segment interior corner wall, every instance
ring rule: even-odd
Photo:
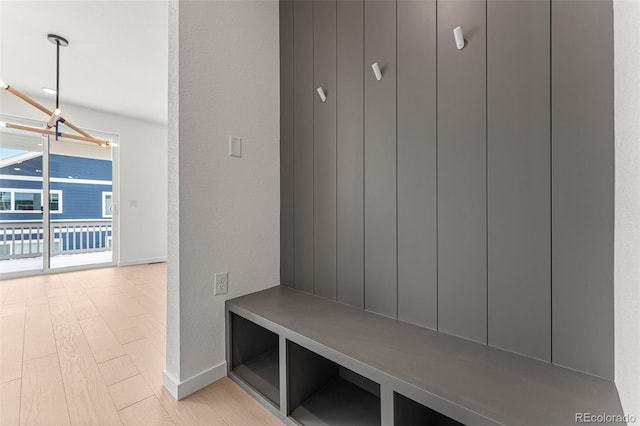
[[[614,48],[615,82],[615,162],[616,166],[615,185],[615,368],[616,384],[624,411],[628,415],[640,420],[640,311],[638,307],[640,303],[640,119],[640,72],[640,46],[636,43],[640,36],[640,1],[614,0]]]
[[[177,49],[170,48],[170,70],[178,56],[177,81],[170,83],[170,148],[171,162],[169,179],[172,194],[178,194],[178,201],[169,203],[172,233],[178,232],[178,247],[171,249],[169,263],[167,375],[178,381],[178,399],[225,374],[225,300],[279,284],[279,38],[277,1],[179,1],[170,5],[170,45],[177,42]],[[228,295],[214,296],[214,276],[215,272],[228,272]],[[242,137],[242,158],[229,157],[229,135]],[[188,391],[180,391],[182,384]]]
[[[167,165],[167,126],[98,110],[62,103],[65,116],[87,129],[117,134],[119,138],[120,200],[120,243],[119,264],[127,265],[159,261],[165,261],[167,254]],[[38,120],[47,119],[44,115],[15,97],[3,93],[0,113]],[[51,99],[33,97],[44,105],[50,104]]]

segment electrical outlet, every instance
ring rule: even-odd
[[[222,273],[218,273],[214,274],[214,282],[215,280],[214,289],[214,295],[219,295],[228,293],[228,275],[227,271]]]

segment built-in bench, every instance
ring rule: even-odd
[[[229,376],[286,423],[309,425],[467,425],[490,424],[517,425],[575,425],[577,412],[622,417],[621,405],[613,382],[452,336],[415,326],[280,286],[227,301],[227,355]]]

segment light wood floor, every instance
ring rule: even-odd
[[[277,425],[282,424],[233,382],[225,378],[178,402],[162,388],[162,371],[165,365],[166,283],[166,264],[156,264],[119,268],[113,268],[0,281],[0,425],[7,425],[169,425]]]

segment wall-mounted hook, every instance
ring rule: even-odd
[[[453,32],[457,49],[461,50],[465,47],[466,43],[462,30],[460,26],[459,26],[455,28],[454,27]]]
[[[326,102],[327,98],[324,89],[321,87],[319,87],[316,89],[319,96],[321,100],[322,103]]]
[[[371,65],[376,78],[379,82],[382,78],[382,73],[378,63],[377,62]]]

